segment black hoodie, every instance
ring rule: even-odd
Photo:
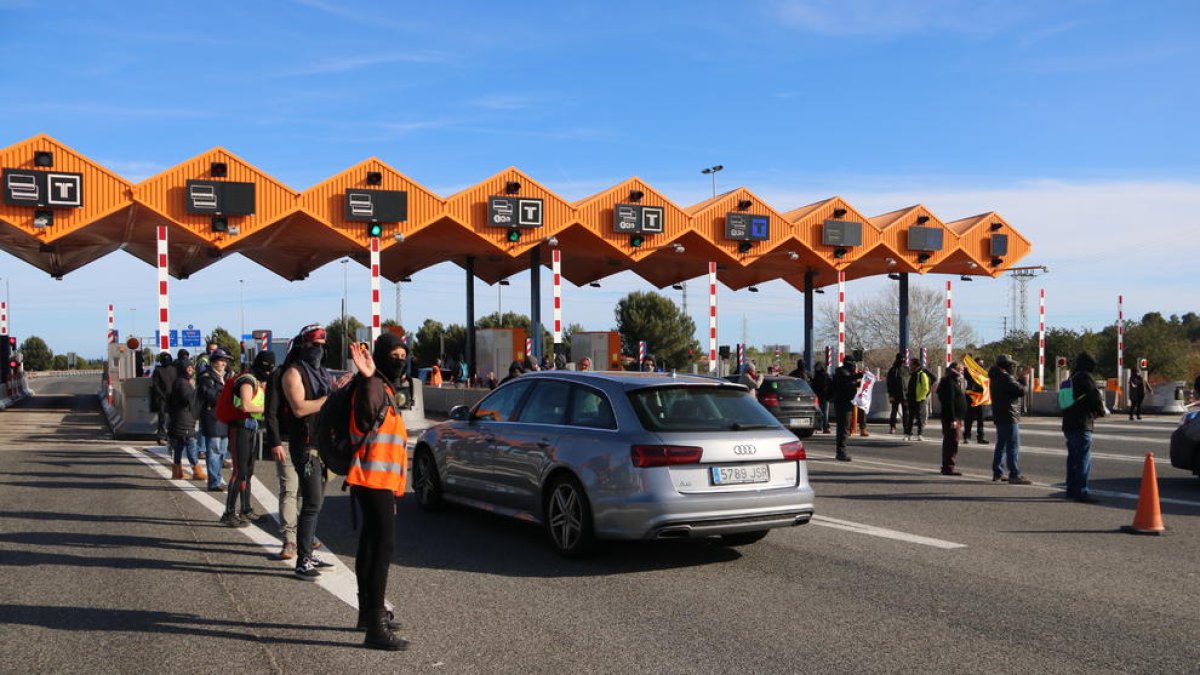
[[[1074,396],[1075,404],[1063,411],[1062,431],[1092,431],[1094,427],[1094,419],[1103,416],[1104,410],[1102,395],[1096,386],[1093,374],[1097,365],[1095,358],[1086,352],[1081,352],[1077,357],[1070,381]]]

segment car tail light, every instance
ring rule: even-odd
[[[776,408],[780,406],[780,401],[778,393],[766,393],[761,396],[760,401],[763,406],[770,408]]]
[[[821,408],[821,402],[819,396],[814,396],[813,399],[814,399],[814,403],[817,408]]]
[[[633,445],[631,449],[631,458],[635,467],[645,468],[681,464],[693,464],[700,463],[703,451],[702,447],[666,445]]]
[[[784,460],[806,460],[806,453],[804,444],[801,440],[797,440],[782,444],[780,447]]]

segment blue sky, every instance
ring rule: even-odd
[[[1200,186],[1200,134],[1197,130],[1200,6],[1192,2],[1046,2],[832,0],[759,2],[453,3],[336,2],[45,2],[0,0],[0,59],[4,64],[0,147],[45,132],[136,182],[215,146],[223,146],[299,191],[369,156],[376,156],[445,196],[513,164],[572,201],[637,174],[684,206],[708,197],[712,186],[699,169],[723,163],[718,189],[745,185],[782,211],[839,193],[871,216],[922,201],[946,221],[995,208],[1034,241],[1035,252],[1023,262],[1052,268],[1033,288],[1046,287],[1051,325],[1098,328],[1115,320],[1117,294],[1126,295],[1126,314],[1192,312]],[[54,350],[99,354],[107,302],[117,304],[119,328],[148,334],[155,306],[154,269],[119,252],[58,281],[2,253],[0,275],[9,282],[13,334],[43,336]],[[206,330],[218,324],[237,329],[244,307],[247,329],[268,327],[280,334],[337,315],[343,290],[343,267],[335,262],[299,283],[287,283],[236,256],[171,286],[173,317]],[[801,295],[780,282],[754,293],[722,291],[721,342],[740,340],[744,312],[750,343],[801,342]],[[427,269],[404,287],[402,321],[464,322],[463,273],[455,266]],[[956,285],[956,312],[986,339],[998,338],[1009,305],[1006,279]],[[611,327],[613,303],[645,282],[625,273],[595,289],[566,287],[564,319],[597,331]],[[369,315],[367,272],[349,264],[350,310],[361,318]],[[528,283],[520,277],[504,290],[503,307],[528,312]],[[478,314],[496,310],[497,288],[477,285]],[[695,281],[689,308],[702,328],[702,284]],[[848,295],[876,293],[886,281],[851,282]],[[940,285],[944,276],[915,279],[914,284]]]

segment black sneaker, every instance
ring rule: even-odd
[[[1011,484],[1028,485],[1032,484],[1032,481],[1026,477],[1022,475],[1016,476],[1010,476],[1007,481]]]
[[[841,461],[848,462],[852,461],[850,456],[846,453],[837,453],[836,457],[837,461]]]
[[[299,578],[305,580],[314,581],[320,577],[320,572],[309,558],[302,558],[297,562],[294,573]]]
[[[220,520],[221,524],[231,527],[242,528],[249,526],[250,523],[240,516],[234,513],[227,512],[222,515]]]
[[[942,475],[951,476],[961,476],[963,472],[952,469],[942,469],[941,472]]]
[[[1098,498],[1088,495],[1078,497],[1074,497],[1073,500],[1079,503],[1094,504],[1098,504],[1101,502]]]
[[[316,568],[326,568],[333,567],[334,564],[323,560],[315,554],[311,554],[309,557],[309,562]]]
[[[241,513],[241,517],[248,522],[258,522],[264,519],[265,516],[252,509]]]

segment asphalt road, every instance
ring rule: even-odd
[[[1029,420],[1023,427],[1023,469],[1034,486],[990,482],[990,447],[965,445],[959,459],[965,477],[941,477],[937,443],[907,444],[883,433],[853,440],[851,463],[834,462],[830,436],[811,439],[809,467],[818,497],[815,523],[776,532],[758,544],[735,550],[703,542],[618,543],[590,561],[568,561],[549,552],[538,529],[462,508],[428,516],[409,498],[399,503],[398,548],[388,591],[413,648],[401,654],[362,650],[344,585],[302,583],[269,554],[277,549],[271,527],[236,530],[218,526],[213,496],[159,476],[163,461],[152,451],[105,439],[94,402],[64,383],[0,416],[0,658],[0,665],[36,672],[214,672],[232,665],[246,672],[300,672],[350,668],[384,672],[523,673],[858,673],[1194,672],[1200,656],[1195,619],[1200,594],[1195,562],[1200,551],[1200,479],[1164,464],[1172,418],[1131,424],[1116,417],[1099,425],[1092,481],[1102,504],[1077,504],[1060,498],[1065,456],[1056,420]],[[1132,519],[1144,455],[1155,453],[1168,536],[1140,537],[1117,532]],[[355,541],[345,497],[334,489],[326,502],[319,533],[326,547],[352,568]],[[271,465],[259,465],[266,487],[275,483]]]

